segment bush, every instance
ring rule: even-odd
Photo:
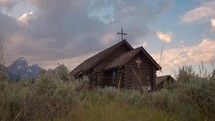
[[[209,118],[214,117],[215,113],[215,82],[210,80],[208,80],[196,79],[195,81],[193,80],[189,85],[187,84],[183,84],[179,85],[182,86],[180,93],[180,98],[183,103],[184,104],[188,104],[192,106],[193,108]]]
[[[176,110],[176,106],[178,106],[177,96],[178,96],[176,92],[170,92],[170,91],[166,89],[163,89],[160,91],[152,94],[152,101],[154,106],[167,112],[172,112],[170,111]]]
[[[190,65],[189,67],[187,66],[182,66],[184,67],[179,67],[178,75],[177,76],[177,80],[183,83],[189,83],[191,79],[195,79],[197,75],[195,73],[193,70],[193,69]]]
[[[67,115],[74,107],[76,103],[76,101],[72,98],[74,97],[76,92],[72,87],[72,83],[70,82],[63,82],[63,81],[52,78],[54,76],[52,76],[47,73],[43,75],[42,75],[34,82],[23,80],[19,82],[13,82],[9,83],[5,81],[1,85],[5,84],[5,87],[3,91],[2,97],[6,97],[5,98],[1,100],[0,108],[1,106],[3,110],[1,110],[0,115],[1,120],[27,120],[44,119],[42,120],[50,119],[59,118]]]
[[[205,78],[196,75],[192,69],[180,68],[182,69],[178,75],[178,80],[171,89],[163,89],[158,92],[146,92],[142,93],[134,90],[119,90],[112,87],[102,88],[98,88],[94,90],[88,90],[87,86],[81,86],[88,82],[87,77],[82,80],[76,81],[71,78],[69,80],[65,81],[59,74],[47,72],[41,73],[37,79],[33,81],[27,80],[23,80],[19,82],[7,81],[3,78],[1,78],[0,85],[0,98],[0,109],[0,120],[5,121],[16,120],[20,121],[37,120],[81,120],[98,121],[102,120],[106,121],[113,120],[141,120],[152,121],[157,120],[164,121],[162,120],[175,121],[203,121],[201,120],[210,121],[215,121],[215,82],[213,74],[209,77]],[[80,86],[82,88],[77,91]]]
[[[214,116],[215,114],[215,82],[213,76],[209,77],[201,77],[193,72],[191,68],[185,69],[187,68],[182,68],[182,70],[179,70],[178,81],[177,79],[178,83],[177,88],[175,89],[179,94],[178,98],[179,100],[178,101],[181,105],[180,111],[181,110],[184,112],[188,112],[191,114],[190,117],[195,114],[199,115],[203,115],[204,118],[208,120],[211,120],[215,118]],[[189,120],[193,120],[195,119],[191,119]],[[187,79],[188,81],[184,80]],[[196,116],[192,116],[195,117],[196,119]]]

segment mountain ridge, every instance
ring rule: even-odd
[[[5,67],[5,69],[8,74],[8,75],[7,79],[10,80],[17,80],[17,81],[21,79],[21,78],[25,78],[32,79],[37,77],[39,73],[42,68],[37,65],[37,64],[30,65],[29,66],[27,61],[24,57],[20,57],[16,59],[12,64],[7,67]]]

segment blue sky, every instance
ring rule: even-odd
[[[199,64],[204,63],[209,70],[213,69],[211,63],[215,62],[215,0],[140,0],[90,0],[81,0],[77,1],[73,0],[66,0],[62,1],[56,0],[0,0],[0,36],[2,40],[6,65],[8,65],[18,57],[24,57],[32,64],[37,63],[43,67],[48,68],[53,68],[57,66],[57,63],[63,63],[71,70],[82,61],[96,53],[120,41],[120,37],[116,34],[122,27],[128,35],[124,37],[135,47],[143,46],[163,68],[163,72],[158,75],[167,74],[173,74],[179,66],[192,65],[197,69]]]

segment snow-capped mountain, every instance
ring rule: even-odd
[[[7,71],[12,73],[16,75],[21,75],[25,74],[28,69],[28,65],[26,60],[22,57],[19,58],[12,63],[11,65],[6,68]]]
[[[24,58],[25,57],[21,57],[19,58],[13,62],[10,66],[6,67],[6,71],[8,72],[8,79],[11,80],[20,80],[22,78],[32,78],[36,77],[39,73],[39,72],[41,69],[37,64],[30,66],[29,66],[27,62]]]

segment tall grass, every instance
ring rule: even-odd
[[[0,77],[0,121],[42,121],[46,120],[55,121],[72,121],[70,120],[78,121],[215,121],[215,71],[208,77],[201,77],[192,70],[191,67],[181,67],[179,71],[176,83],[167,89],[163,89],[159,92],[147,93],[148,92],[143,93],[133,90],[118,90],[114,87],[100,88],[93,90],[88,90],[87,85],[87,78],[79,81],[69,77],[67,70],[61,68],[57,71],[51,72],[43,72],[35,81],[27,80],[22,80],[19,82],[9,82],[5,80],[6,75],[1,72]]]

